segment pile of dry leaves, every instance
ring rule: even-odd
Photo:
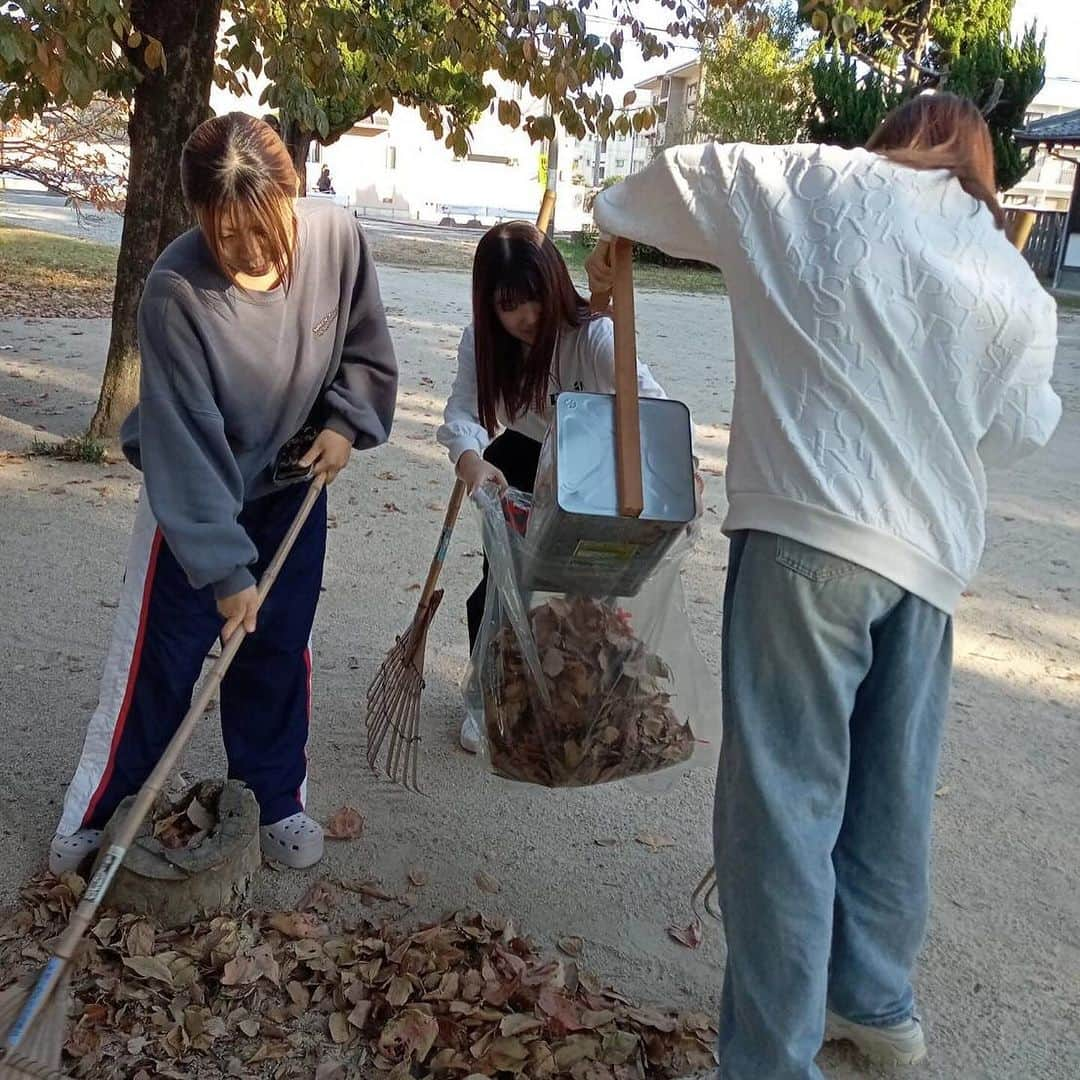
[[[617,993],[602,989],[568,959],[547,960],[507,921],[460,914],[412,932],[367,924],[337,933],[312,911],[218,918],[179,931],[162,931],[146,918],[105,914],[88,935],[85,960],[73,979],[76,1017],[65,1046],[71,1075],[90,1078],[298,1077],[338,1080],[359,1076],[468,1078],[506,1073],[532,1078],[607,1080],[681,1076],[711,1067],[715,1034],[707,1016],[638,1009]],[[0,969],[7,975],[39,965],[47,958],[43,942],[60,929],[84,885],[68,874],[60,881],[46,876],[24,890],[25,906],[0,927]]]
[[[694,734],[674,713],[666,687],[672,675],[666,664],[635,635],[627,613],[601,601],[584,597],[552,598],[529,612],[530,626],[544,673],[551,705],[544,702],[522,654],[514,629],[506,625],[492,642],[483,674],[486,726],[493,769],[507,778],[555,787],[587,786],[653,772],[688,760],[694,749]]]

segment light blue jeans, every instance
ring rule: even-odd
[[[912,1014],[911,971],[922,941],[929,903],[929,854],[933,792],[951,671],[951,617],[869,570],[792,540],[756,531],[732,536],[723,615],[723,738],[715,806],[715,856],[728,955],[723,992],[719,1043],[721,1080],[821,1080],[814,1059],[822,1044],[826,1007],[857,1023],[883,1026],[902,1022]]]

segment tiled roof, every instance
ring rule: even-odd
[[[1050,143],[1057,145],[1080,145],[1080,109],[1044,118],[1033,122],[1015,132],[1018,141],[1031,144]]]

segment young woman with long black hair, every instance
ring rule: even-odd
[[[551,420],[554,396],[563,391],[610,393],[614,392],[614,339],[611,319],[591,312],[588,301],[576,291],[562,256],[550,239],[529,222],[517,221],[495,226],[482,237],[474,256],[472,290],[473,323],[462,334],[458,352],[458,370],[437,439],[447,450],[459,476],[472,492],[486,483],[532,492],[542,443]],[[467,602],[470,649],[476,644],[485,606],[487,566],[482,580]],[[645,365],[638,363],[638,387],[642,397],[666,396]],[[467,716],[461,731],[461,746],[474,753],[479,745],[479,725]]]

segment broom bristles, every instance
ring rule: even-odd
[[[15,1051],[7,1048],[7,1034],[15,1023],[30,993],[30,988],[20,985],[14,985],[0,993],[0,1030],[3,1034],[0,1046],[0,1080],[70,1080],[61,1068],[61,1053],[65,1038],[68,991],[68,980],[65,975]]]

